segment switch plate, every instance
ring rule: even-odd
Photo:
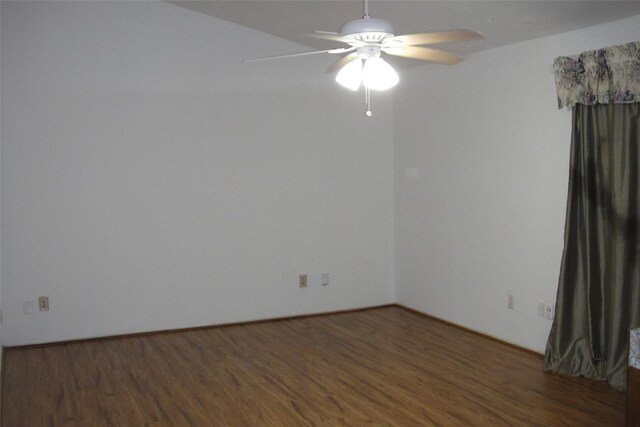
[[[554,308],[553,304],[547,303],[545,309],[545,318],[549,320],[552,320],[554,317]]]
[[[305,274],[301,275],[299,275],[299,287],[302,288],[306,288],[307,286],[307,275]]]
[[[321,284],[322,286],[326,286],[329,285],[330,279],[329,274],[328,272],[324,272],[322,273],[321,274]]]
[[[23,304],[24,314],[30,315],[34,313],[34,302],[32,301],[25,301]]]
[[[512,294],[508,294],[508,308],[512,310],[514,309],[514,296]]]
[[[49,297],[47,296],[42,296],[38,298],[39,311],[49,311]]]

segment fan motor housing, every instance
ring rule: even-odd
[[[363,18],[362,19],[354,20],[348,22],[343,25],[340,31],[341,36],[354,41],[366,43],[381,43],[384,39],[395,36],[393,27],[389,21],[383,19]]]

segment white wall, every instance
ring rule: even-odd
[[[239,59],[300,51],[307,48],[162,2],[2,2],[2,300],[4,344],[10,346],[98,336],[241,321],[392,303],[394,298],[392,105],[389,96],[376,98],[376,118],[365,119],[360,96],[340,89],[322,70],[335,58],[323,56],[242,65]],[[22,304],[42,295],[50,296],[50,311],[25,315]],[[318,284],[322,271],[330,271],[332,284],[324,289]],[[297,276],[309,273],[309,289],[298,289]]]
[[[241,65],[239,59],[306,50],[301,46],[165,3],[147,2],[2,2],[1,104],[2,276],[3,344],[16,345],[258,319],[382,304],[395,300],[402,304],[541,352],[551,323],[537,316],[537,299],[554,300],[561,255],[568,169],[570,113],[557,110],[550,65],[555,57],[639,39],[640,17],[479,53],[454,67],[430,65],[404,71],[392,105],[388,94],[376,97],[374,120],[364,118],[360,96],[341,90],[323,70],[333,58],[317,57]],[[23,314],[23,302],[48,294],[52,309],[47,313]],[[333,283],[325,289],[318,286],[320,272],[329,270]],[[310,274],[310,288],[297,289],[297,274]],[[515,310],[505,308],[509,291],[515,295]]]
[[[554,81],[550,68],[554,58],[640,39],[640,16],[614,23],[498,48],[476,54],[454,67],[430,65],[404,72],[402,85],[394,96],[396,290],[398,303],[537,351],[543,352],[551,322],[537,315],[538,299],[554,301],[562,254],[569,157],[571,112],[557,110]],[[515,310],[507,310],[507,296],[510,291],[515,296]]]

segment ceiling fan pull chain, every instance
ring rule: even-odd
[[[368,118],[372,116],[371,105],[371,101],[370,88],[366,86],[365,87],[365,101],[367,109],[366,108],[365,114]]]

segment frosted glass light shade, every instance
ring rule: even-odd
[[[399,76],[392,66],[390,65],[380,57],[369,57],[366,61],[362,70],[362,76],[363,84],[370,89],[379,90],[386,90],[391,88],[399,82]]]
[[[353,91],[357,91],[360,86],[362,79],[363,69],[362,60],[359,58],[357,58],[342,67],[336,76],[335,81],[341,85]]]

